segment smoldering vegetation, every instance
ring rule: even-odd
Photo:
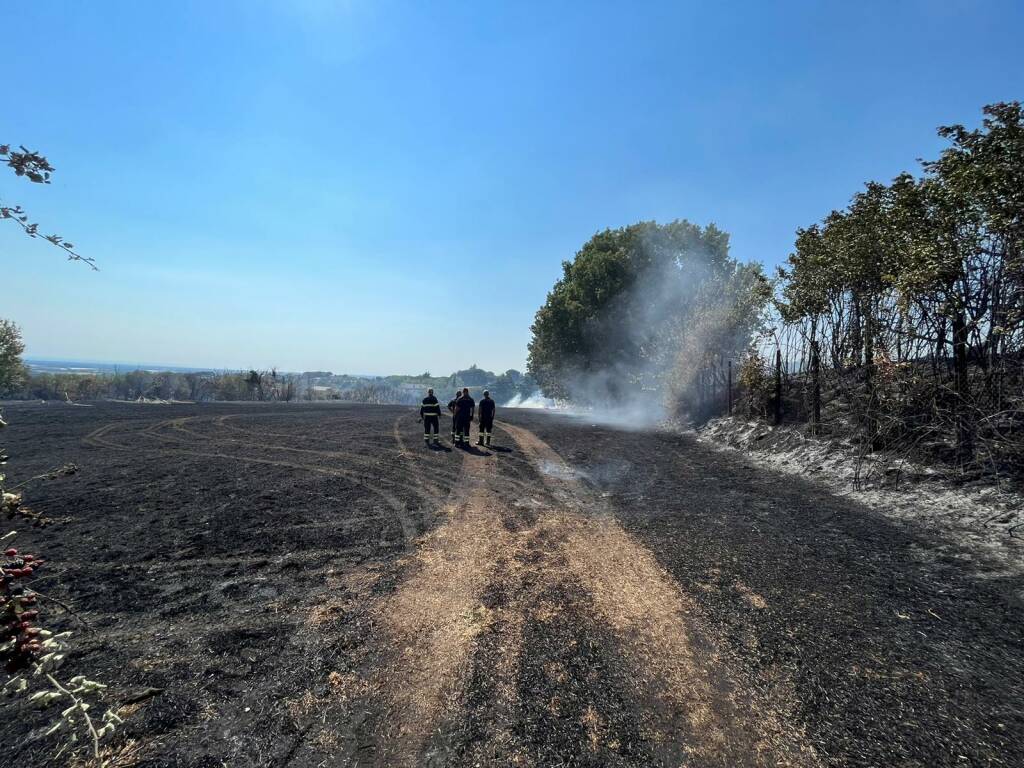
[[[528,365],[544,394],[628,426],[645,426],[666,416],[698,421],[727,413],[806,425],[807,432],[855,441],[865,454],[886,449],[923,464],[948,466],[964,478],[997,477],[1024,478],[1024,112],[1017,101],[986,106],[981,127],[947,126],[937,132],[950,143],[936,160],[923,162],[920,175],[901,174],[888,184],[868,182],[846,208],[796,232],[794,251],[769,282],[758,264],[743,264],[729,257],[728,235],[713,225],[645,222],[596,234],[576,254],[536,315]]]
[[[763,310],[770,296],[770,286],[758,264],[741,263],[729,256],[728,234],[711,224],[703,227],[679,219],[664,225],[649,221],[596,234],[563,268],[563,276],[555,285],[535,320],[528,368],[547,396],[561,400],[601,421],[641,428],[671,416],[689,415],[702,400],[706,369],[744,354],[763,321]]]

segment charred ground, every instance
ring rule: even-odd
[[[32,508],[63,523],[24,531],[22,541],[45,553],[53,565],[36,586],[75,609],[77,618],[47,604],[57,626],[74,630],[76,651],[67,668],[110,683],[108,698],[129,714],[109,753],[123,765],[797,765],[1018,765],[1024,762],[1024,649],[1019,580],[957,557],[925,531],[899,525],[807,483],[755,469],[677,435],[626,432],[543,414],[505,412],[495,451],[425,450],[413,408],[331,405],[22,405],[7,408],[11,480],[15,483],[71,460],[80,472],[36,485],[26,494]],[[54,765],[52,744],[38,737],[43,714],[18,714],[5,705],[0,732],[10,764]]]

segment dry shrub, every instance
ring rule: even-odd
[[[737,404],[741,413],[751,416],[767,417],[769,404],[773,395],[773,380],[770,363],[755,349],[751,347],[740,363],[738,373],[738,382],[741,395]]]

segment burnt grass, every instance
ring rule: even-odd
[[[112,747],[137,751],[130,764],[157,766],[281,765],[293,756],[307,724],[301,697],[327,693],[329,672],[343,671],[372,632],[360,605],[346,606],[319,631],[306,626],[326,597],[345,599],[344,575],[354,569],[385,572],[406,548],[406,540],[434,525],[435,502],[418,477],[443,496],[453,484],[458,464],[447,450],[425,452],[415,414],[408,408],[281,405],[156,405],[101,403],[86,408],[51,403],[4,405],[9,482],[16,483],[70,461],[80,466],[76,474],[30,485],[24,497],[34,511],[64,522],[35,529],[14,519],[22,550],[44,552],[49,563],[36,580],[38,590],[73,607],[79,619],[44,601],[49,628],[74,631],[73,652],[61,672],[67,677],[82,673],[108,684],[107,703],[117,704],[159,689],[134,706]],[[30,710],[13,714],[12,703],[4,700],[0,731],[5,765],[56,765],[53,740],[38,738],[47,715]],[[393,434],[397,420],[408,445],[400,445]],[[352,475],[327,474],[340,466]]]
[[[848,499],[835,496],[809,482],[757,469],[742,459],[707,450],[689,436],[624,431],[544,414],[516,419],[551,445],[610,501],[620,522],[643,542],[696,601],[736,664],[767,686],[789,679],[808,738],[828,764],[847,766],[1024,765],[1024,577],[1005,575],[998,566],[956,556],[926,530],[892,521]],[[753,607],[737,583],[766,599],[765,608]]]
[[[424,449],[414,408],[326,404],[155,405],[100,403],[85,408],[59,404],[4,404],[9,482],[16,483],[70,461],[80,466],[77,474],[30,484],[25,497],[32,509],[58,521],[41,529],[16,520],[20,548],[41,553],[50,561],[36,581],[39,591],[74,607],[77,617],[46,601],[47,626],[76,633],[63,675],[84,674],[108,684],[106,705],[128,704],[126,722],[108,745],[126,764],[144,766],[321,765],[329,754],[338,765],[376,765],[372,703],[332,699],[332,673],[367,677],[382,649],[370,607],[402,578],[401,560],[415,537],[439,524],[439,508],[458,483],[461,452]],[[502,412],[499,416],[533,431],[563,456],[696,602],[727,661],[764,689],[785,688],[806,736],[827,764],[839,766],[1024,765],[1024,581],[957,554],[927,531],[894,522],[807,482],[757,469],[742,460],[710,451],[686,436],[619,430],[537,412]],[[530,593],[564,609],[552,619],[525,612],[511,706],[498,694],[494,674],[505,644],[499,623],[479,639],[462,697],[464,717],[445,721],[424,749],[424,764],[490,764],[645,765],[671,764],[668,746],[650,742],[650,713],[638,711],[614,637],[595,622],[586,594],[568,573],[542,583],[494,584],[482,597],[485,608],[502,608]],[[54,742],[41,736],[48,716],[0,700],[1,765],[65,765],[70,755],[55,758]],[[533,483],[537,474],[516,451],[498,453],[503,475]],[[516,555],[558,570],[558,547],[539,547]],[[531,526],[530,510],[517,510],[510,491],[508,526]],[[590,707],[600,712],[604,738],[592,749]],[[364,588],[349,577],[373,575]]]

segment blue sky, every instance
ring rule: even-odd
[[[0,198],[25,206],[45,230],[65,235],[102,267],[98,274],[66,262],[46,243],[26,239],[10,222],[0,228],[1,314],[22,324],[29,355],[113,361],[378,373],[446,372],[473,363],[499,370],[524,367],[530,323],[561,267],[596,230],[647,219],[714,222],[731,233],[734,256],[775,265],[788,255],[795,230],[842,206],[867,179],[888,179],[941,149],[934,127],[953,122],[978,123],[982,104],[1024,97],[1024,2],[841,2],[431,3],[300,0],[273,2],[39,2],[6,5],[3,53],[7,106],[0,114],[0,140],[43,151],[58,170],[49,188],[0,175]]]

